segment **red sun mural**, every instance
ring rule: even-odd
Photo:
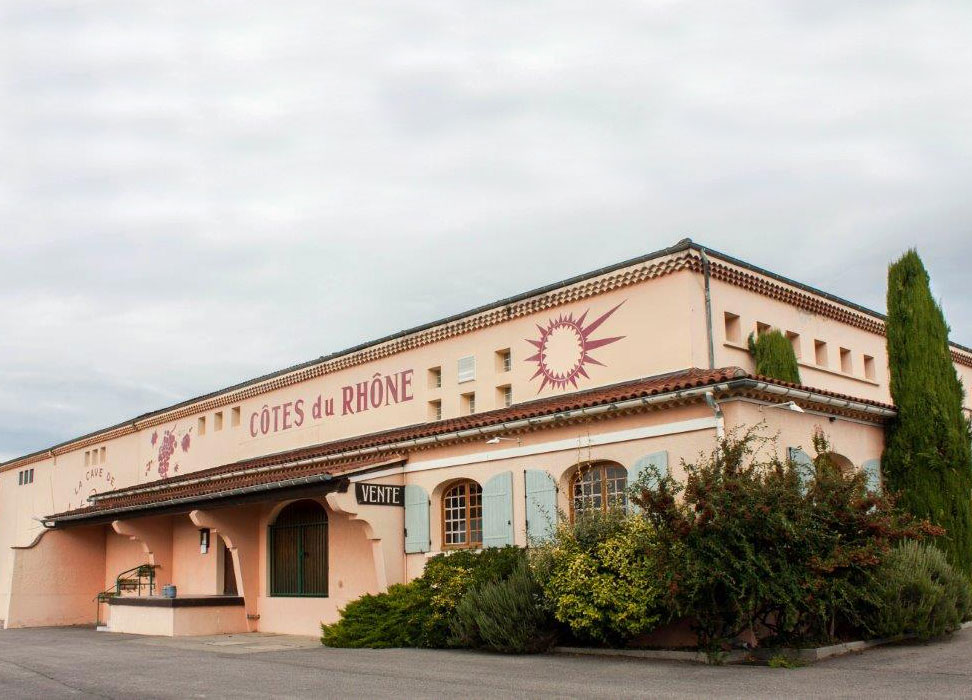
[[[540,339],[525,339],[537,348],[538,352],[524,361],[537,363],[538,369],[531,379],[543,377],[538,393],[542,391],[548,384],[557,389],[564,389],[569,384],[576,388],[578,377],[590,378],[585,369],[585,365],[605,365],[589,354],[594,350],[618,341],[626,336],[620,336],[595,339],[591,335],[625,302],[622,302],[585,326],[589,310],[576,319],[571,314],[561,315],[555,319],[551,319],[545,328],[539,325]]]

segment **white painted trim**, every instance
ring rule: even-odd
[[[608,444],[620,443],[634,440],[711,429],[716,429],[716,420],[712,417],[708,417],[595,435],[583,435],[576,438],[565,439],[534,445],[514,447],[468,455],[406,463],[404,468],[400,467],[350,476],[351,482],[407,473],[406,474],[450,467],[488,462]]]

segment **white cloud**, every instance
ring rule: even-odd
[[[257,2],[80,3],[63,0],[8,0],[0,13],[0,230],[0,453],[11,456],[214,388],[660,247],[687,235],[742,258],[879,309],[883,307],[885,266],[908,246],[919,245],[959,342],[972,344],[966,268],[972,245],[967,187],[972,171],[972,9],[965,2],[560,2],[279,3]]]

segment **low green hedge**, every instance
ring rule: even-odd
[[[942,552],[931,544],[908,541],[899,544],[886,556],[873,578],[873,605],[865,616],[865,621],[872,633],[880,637],[891,637],[912,634],[924,639],[942,635],[957,629],[972,611],[972,585],[964,573],[951,566]]]
[[[392,585],[386,593],[364,596],[348,604],[341,612],[341,620],[331,625],[322,624],[322,644],[334,647],[376,648],[399,647],[449,647],[456,607],[469,589],[491,582],[505,581],[525,557],[523,550],[510,546],[501,548],[490,548],[479,552],[462,550],[433,557],[428,561],[422,576],[406,584]]]

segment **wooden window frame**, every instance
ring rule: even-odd
[[[440,500],[441,508],[440,526],[441,550],[446,551],[469,549],[479,549],[483,548],[482,535],[482,523],[483,519],[482,508],[482,486],[473,479],[461,479],[451,483],[444,489]],[[447,544],[446,537],[446,518],[447,512],[446,505],[447,497],[451,492],[460,487],[464,487],[465,507],[465,529],[467,542],[457,544]],[[478,541],[473,541],[471,496],[470,491],[471,485],[479,488],[479,516],[480,524]]]
[[[602,514],[608,512],[609,506],[608,480],[607,470],[611,468],[621,469],[627,478],[627,469],[621,464],[609,461],[581,465],[570,478],[568,488],[568,494],[570,501],[570,521],[574,522],[577,509],[576,504],[575,487],[580,478],[594,470],[601,470],[601,503],[600,510]],[[625,494],[623,506],[627,509],[627,498]]]

